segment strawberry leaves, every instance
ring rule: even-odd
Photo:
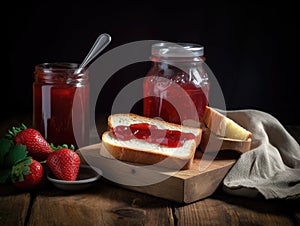
[[[73,144],[69,146],[65,144],[56,146],[48,143],[41,133],[33,128],[29,128],[22,123],[20,127],[12,127],[0,141],[0,184],[10,182],[15,186],[22,189],[32,189],[40,182],[44,172],[43,167],[40,161],[46,161],[48,156],[57,152],[59,152],[53,156],[57,156],[59,161],[63,161],[61,167],[64,176],[68,176],[67,180],[75,180],[78,173],[80,158],[74,151],[75,149]],[[64,172],[63,168],[67,168],[67,172]]]
[[[0,184],[3,184],[7,182],[10,177],[11,173],[11,169],[7,168],[3,169],[1,169],[0,172]]]
[[[10,167],[14,165],[25,158],[27,155],[26,146],[24,145],[14,145],[14,143],[10,140],[4,138],[0,140],[0,163],[1,168],[7,167],[6,168]]]
[[[11,180],[14,186],[22,190],[28,190],[37,188],[40,184],[43,178],[44,172],[43,167],[41,163],[35,160],[30,157],[27,157],[16,165],[13,166],[11,176]]]
[[[9,129],[5,136],[5,138],[10,139],[12,140],[18,133],[28,128],[27,127],[25,124],[21,124],[21,126],[19,127],[12,127],[12,128],[10,131]]]
[[[11,167],[21,161],[25,158],[27,157],[26,145],[16,145],[14,146],[13,146],[7,154],[5,160],[5,166],[10,167]]]
[[[67,148],[74,151],[75,149],[74,145],[70,145],[70,146],[69,148],[67,144],[66,144],[55,146],[52,142],[50,145],[50,148],[54,151],[64,148]]]
[[[22,161],[24,166],[25,162],[27,164],[31,161],[29,157],[28,158],[28,153],[26,149],[26,146],[21,144],[15,144],[14,140],[13,139],[18,133],[27,128],[23,123],[20,127],[12,127],[12,129],[8,131],[4,138],[0,139],[0,183],[6,183],[10,178],[11,182],[13,178],[11,173],[20,171],[21,165],[19,165]],[[28,173],[29,175],[29,168],[24,167],[25,168],[21,171],[24,173]]]
[[[12,183],[13,182],[20,181],[20,182],[24,181],[24,175],[28,175],[30,172],[30,167],[29,167],[32,162],[32,158],[30,157],[26,157],[25,159],[12,167],[11,176]]]
[[[0,183],[4,183],[10,178],[13,167],[20,162],[24,160],[27,156],[26,146],[24,145],[13,145],[15,144],[11,140],[4,138],[3,137],[0,141]]]
[[[0,140],[0,169],[2,165],[3,167],[4,161],[4,159],[6,155],[9,151],[12,145],[13,145],[13,141],[11,140],[9,140],[4,138]]]

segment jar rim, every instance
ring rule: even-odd
[[[169,42],[160,42],[152,45],[151,50],[151,52],[152,56],[157,57],[164,57],[168,58],[169,57],[173,58],[186,57],[200,57],[204,55],[204,46],[194,43],[189,43],[179,42],[175,43]]]
[[[78,63],[62,62],[44,62],[46,63],[41,63],[37,65],[36,66],[36,67],[46,69],[55,69],[60,70],[60,69],[64,70],[68,70],[69,69],[74,70],[79,68],[79,64]]]
[[[36,65],[35,68],[35,72],[41,72],[49,74],[54,73],[61,73],[69,75],[72,75],[79,74],[77,75],[84,74],[87,72],[87,68],[86,68],[83,70],[78,72],[77,70],[78,70],[80,66],[78,63],[64,62],[44,62],[46,63],[41,63]]]

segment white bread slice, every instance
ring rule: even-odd
[[[206,126],[215,134],[222,137],[233,139],[242,140],[246,140],[251,139],[252,135],[252,133],[241,126],[237,123],[231,119],[222,114],[216,110],[208,106],[207,106],[205,110],[203,121]]]
[[[188,169],[191,167],[197,146],[200,144],[202,132],[203,129],[184,126],[142,116],[130,113],[126,114],[113,114],[108,117],[108,122],[109,130],[102,134],[102,143],[105,148],[111,155],[113,157],[119,160],[124,161],[149,165],[150,164],[156,164],[163,167],[181,169]],[[193,133],[196,139],[188,140],[182,146],[174,148],[159,145],[159,144],[148,143],[147,141],[139,139],[133,139],[126,141],[117,139],[110,130],[120,125],[128,126],[135,123],[147,123],[152,125],[156,125],[158,129],[179,130],[177,131]]]

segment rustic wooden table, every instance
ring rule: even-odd
[[[201,225],[300,225],[300,200],[265,200],[262,198],[247,198],[229,195],[223,192],[220,187],[213,195],[206,198],[190,204],[183,204],[174,202],[118,187],[101,177],[92,187],[80,192],[68,192],[57,189],[46,180],[42,188],[35,191],[27,192],[20,192],[10,185],[0,185],[0,225],[44,225],[90,225]],[[19,122],[30,123],[27,118],[18,118],[18,120],[8,120],[0,124],[1,129],[0,133],[1,137],[7,129],[18,124]],[[300,127],[286,127],[296,138],[299,143],[300,133]]]

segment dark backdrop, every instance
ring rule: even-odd
[[[298,37],[297,33],[298,27],[296,5],[266,5],[262,4],[245,6],[235,5],[222,5],[213,7],[204,5],[200,7],[185,3],[179,5],[165,6],[142,2],[134,6],[120,5],[116,2],[109,5],[94,4],[81,6],[74,3],[67,6],[38,2],[24,6],[17,5],[2,9],[7,15],[2,20],[3,55],[5,59],[2,65],[1,112],[1,121],[14,115],[31,114],[32,110],[32,87],[34,66],[38,63],[60,61],[81,62],[98,35],[105,32],[112,36],[112,41],[105,51],[126,43],[139,40],[162,40],[174,42],[192,42],[204,45],[207,63],[214,73],[220,83],[226,101],[227,109],[240,109],[251,108],[265,111],[275,116],[285,125],[299,125],[299,83],[295,80],[299,74],[297,57]],[[136,68],[137,73],[127,73],[128,78],[133,79],[148,70],[145,66]],[[106,101],[111,101],[108,94]],[[105,112],[108,108],[102,108]]]

